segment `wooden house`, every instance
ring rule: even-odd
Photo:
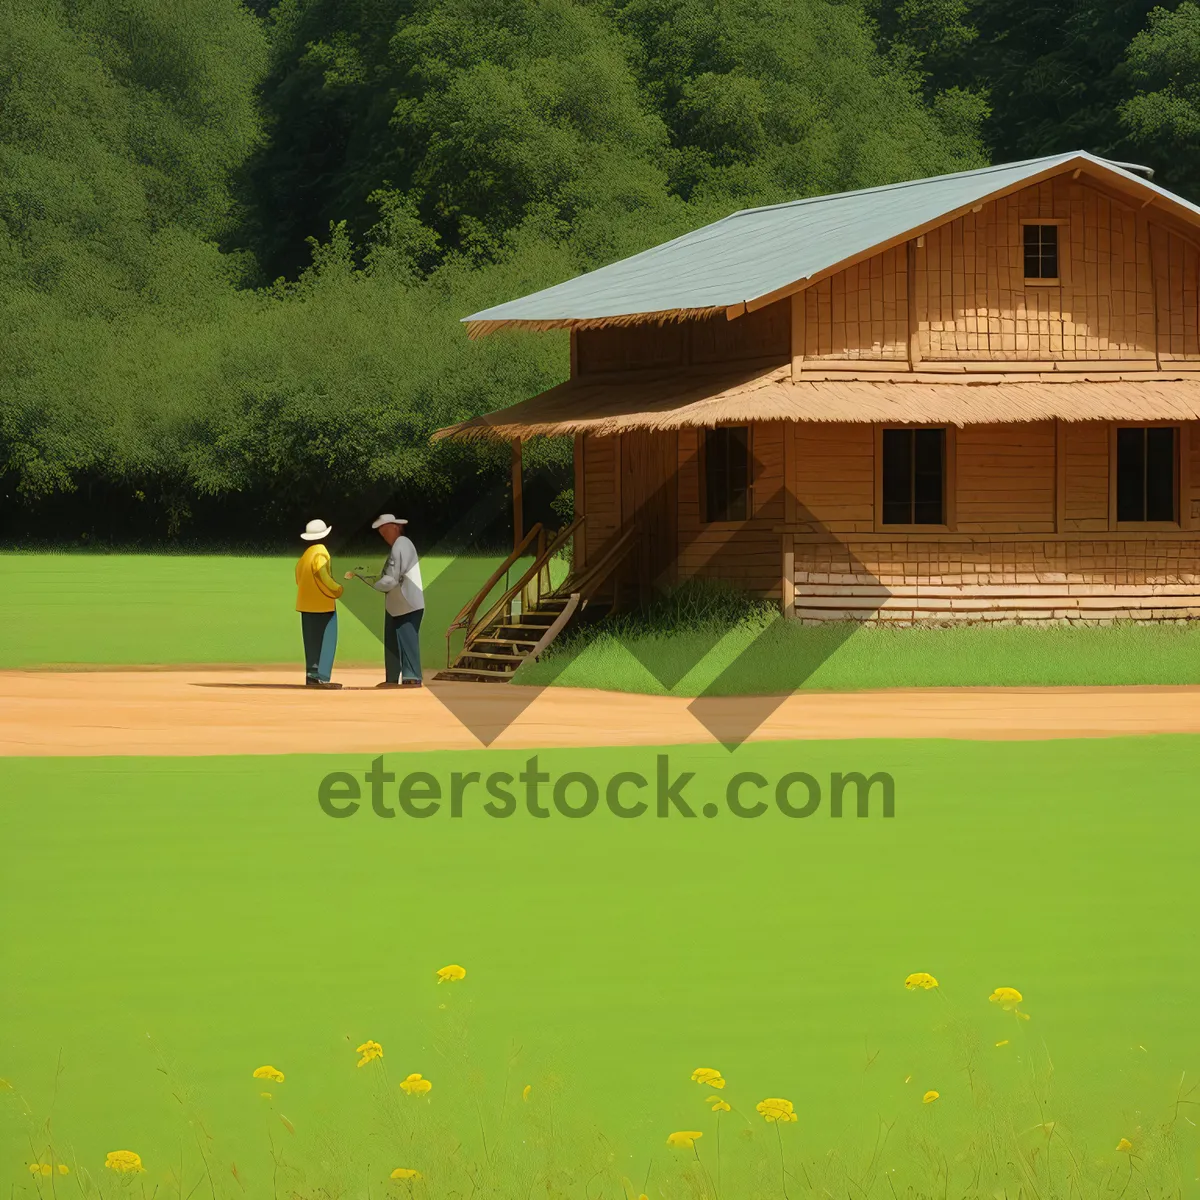
[[[785,612],[803,620],[1173,620],[1200,616],[1200,209],[1118,164],[1076,153],[736,213],[710,226],[583,276],[467,318],[472,337],[510,326],[570,330],[570,378],[539,396],[440,432],[444,436],[522,439],[564,433],[574,437],[577,568],[629,532],[634,545],[620,578],[643,588],[709,575],[779,599]]]

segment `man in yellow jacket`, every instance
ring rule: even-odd
[[[312,544],[304,551],[295,568],[297,591],[296,609],[301,615],[306,671],[306,685],[336,690],[343,685],[331,682],[331,672],[336,649],[337,635],[336,601],[343,593],[343,587],[335,581],[330,573],[331,556],[322,541],[333,530],[323,520],[315,519],[308,523],[300,538]]]

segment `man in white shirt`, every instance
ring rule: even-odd
[[[422,685],[419,632],[424,609],[423,588],[418,556],[414,544],[403,532],[408,521],[386,512],[373,522],[372,528],[378,531],[390,548],[383,572],[377,576],[364,575],[357,570],[346,573],[346,578],[357,577],[385,595],[384,651],[385,659],[385,681],[377,686],[386,688],[406,686],[418,687]]]

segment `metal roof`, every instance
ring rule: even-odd
[[[1076,163],[1095,173],[1118,176],[1199,216],[1200,208],[1122,167],[1082,151],[741,211],[648,250],[532,294],[473,314],[465,323],[584,321],[654,313],[724,307],[747,303],[806,279],[949,214],[1021,185],[1023,181]]]

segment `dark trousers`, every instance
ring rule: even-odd
[[[326,682],[330,680],[337,642],[337,611],[325,612],[301,612],[306,675],[307,679]]]
[[[405,680],[422,681],[419,632],[424,610],[420,609],[398,616],[385,613],[384,638],[385,668],[386,681],[396,683]]]

